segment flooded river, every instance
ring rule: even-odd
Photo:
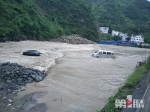
[[[150,50],[131,47],[125,47],[109,45],[100,45],[96,44],[88,45],[75,45],[63,43],[51,42],[27,41],[22,41],[20,42],[14,42],[0,43],[0,62],[6,62],[17,63],[23,66],[28,67],[34,68],[42,70],[47,70],[48,75],[45,80],[35,83],[28,84],[25,91],[19,92],[16,99],[20,99],[25,95],[36,92],[46,92],[46,95],[38,99],[38,103],[45,103],[48,108],[47,112],[96,112],[96,110],[101,110],[106,103],[108,98],[116,93],[118,88],[123,85],[126,79],[135,69],[136,64],[140,61],[144,61],[149,54]],[[100,49],[114,51],[116,55],[116,59],[102,58],[95,58],[91,56],[93,52]],[[23,56],[22,53],[23,52],[30,49],[34,49],[39,51],[43,53],[41,57],[35,57]]]
[[[47,112],[96,112],[96,110],[101,110],[107,102],[108,98],[116,93],[119,86],[120,87],[124,83],[128,75],[130,75],[135,69],[136,63],[139,61],[143,61],[145,57],[145,51],[141,51],[135,50],[136,51],[129,50],[122,52],[120,48],[120,52],[118,49],[117,54],[117,55],[115,59],[103,58],[94,58],[90,55],[94,52],[93,50],[83,51],[74,51],[64,52],[65,56],[56,60],[56,64],[49,68],[47,72],[48,76],[44,81],[36,83],[28,84],[26,91],[21,92],[18,94],[18,98],[20,98],[27,94],[35,92],[44,91],[48,94],[37,100],[41,103],[45,102],[48,108]]]

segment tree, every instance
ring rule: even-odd
[[[113,40],[116,41],[121,40],[123,39],[119,36],[114,36]]]
[[[129,41],[131,40],[131,37],[127,37],[126,40]]]

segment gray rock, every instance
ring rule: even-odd
[[[11,63],[7,62],[9,63],[0,63],[0,81],[4,83],[5,84],[0,84],[1,88],[0,87],[0,92],[2,91],[7,92],[8,89],[10,89],[9,92],[12,90],[16,90],[20,88],[19,87],[24,85],[24,86],[29,83],[42,81],[47,75],[48,74],[46,74],[42,71],[41,71],[34,69],[30,68],[26,68],[17,64],[18,63]]]

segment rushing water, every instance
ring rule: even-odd
[[[94,52],[92,51],[79,51],[74,52],[67,52],[65,56],[65,57],[56,60],[56,65],[52,66],[47,72],[48,76],[44,81],[36,83],[29,84],[27,87],[26,91],[22,92],[20,92],[18,97],[21,97],[27,94],[39,91],[45,91],[48,93],[37,101],[42,102],[46,103],[46,104],[48,108],[47,112],[96,112],[96,110],[101,110],[106,103],[108,98],[112,95],[117,92],[117,88],[121,86],[125,81],[128,75],[132,73],[134,70],[137,62],[143,60],[142,56],[137,53],[139,52],[133,53],[129,52],[125,53],[126,55],[121,54],[116,57],[116,59],[102,58],[94,58],[90,55]]]

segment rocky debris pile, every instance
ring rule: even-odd
[[[96,43],[92,41],[85,38],[83,38],[78,35],[73,34],[69,36],[63,36],[59,38],[55,39],[53,39],[50,41],[56,42],[60,42],[72,44],[94,44]]]
[[[25,90],[24,85],[25,87],[27,83],[38,82],[43,80],[43,79],[48,75],[43,72],[45,71],[42,71],[30,68],[26,68],[22,66],[17,64],[18,63],[11,63],[7,62],[9,63],[1,63],[0,66],[0,94],[3,93],[12,93],[18,91],[16,92],[20,91]]]

